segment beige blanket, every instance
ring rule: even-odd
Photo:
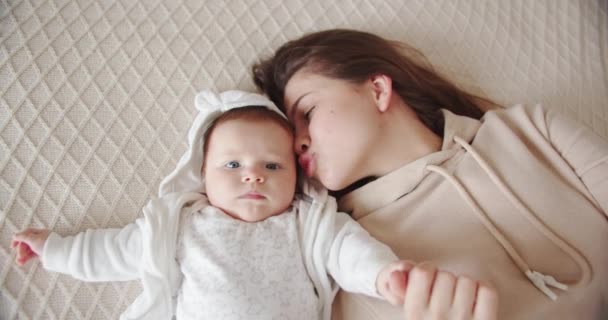
[[[194,116],[193,97],[199,89],[254,89],[249,74],[250,65],[287,40],[313,30],[340,27],[357,28],[407,42],[422,50],[441,71],[464,87],[492,98],[504,105],[538,103],[564,111],[608,138],[608,6],[606,0],[512,0],[508,1],[408,0],[373,1],[275,0],[206,1],[200,0],[0,0],[0,319],[116,319],[140,290],[138,282],[88,284],[43,271],[39,262],[17,267],[9,245],[12,233],[26,227],[48,227],[65,234],[96,227],[119,227],[135,219],[148,198],[156,192],[160,179],[172,170],[186,146],[186,133]]]

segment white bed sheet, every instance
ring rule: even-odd
[[[0,11],[0,319],[116,319],[140,290],[138,282],[89,284],[45,272],[37,262],[18,268],[10,248],[11,234],[25,227],[47,227],[68,235],[88,228],[121,226],[139,217],[141,208],[157,189],[160,179],[172,169],[185,147],[185,136],[194,112],[193,98],[198,89],[254,89],[249,74],[250,64],[287,40],[313,30],[341,27],[357,28],[409,43],[426,53],[433,64],[462,86],[490,97],[504,105],[520,103],[539,103],[565,112],[593,128],[599,134],[608,138],[608,35],[607,2],[603,0],[517,0],[503,1],[435,0],[349,1],[301,0],[211,1],[189,0],[1,0]]]

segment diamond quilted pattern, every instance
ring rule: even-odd
[[[491,97],[504,105],[538,102],[568,113],[608,138],[608,76],[607,5],[601,0],[476,1],[458,0],[348,0],[336,2],[317,0],[240,0],[223,2],[202,0],[9,0],[0,2],[0,319],[116,319],[140,291],[138,282],[92,284],[45,272],[37,262],[18,268],[9,246],[12,233],[29,226],[51,228],[67,235],[89,228],[118,227],[135,220],[149,197],[155,194],[160,179],[173,168],[185,146],[185,136],[193,114],[192,99],[198,90],[208,87],[220,90],[233,88],[254,89],[249,76],[249,65],[286,41],[309,31],[335,27],[359,28],[404,41],[422,50],[437,68],[466,88]]]

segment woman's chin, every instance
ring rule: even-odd
[[[346,187],[348,185],[338,179],[333,178],[321,177],[323,176],[319,177],[313,177],[317,180],[326,188],[331,191],[338,191]]]

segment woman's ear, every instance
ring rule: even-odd
[[[377,74],[370,77],[370,79],[374,96],[374,100],[379,111],[384,112],[389,109],[392,93],[392,80],[389,76],[382,74]]]

